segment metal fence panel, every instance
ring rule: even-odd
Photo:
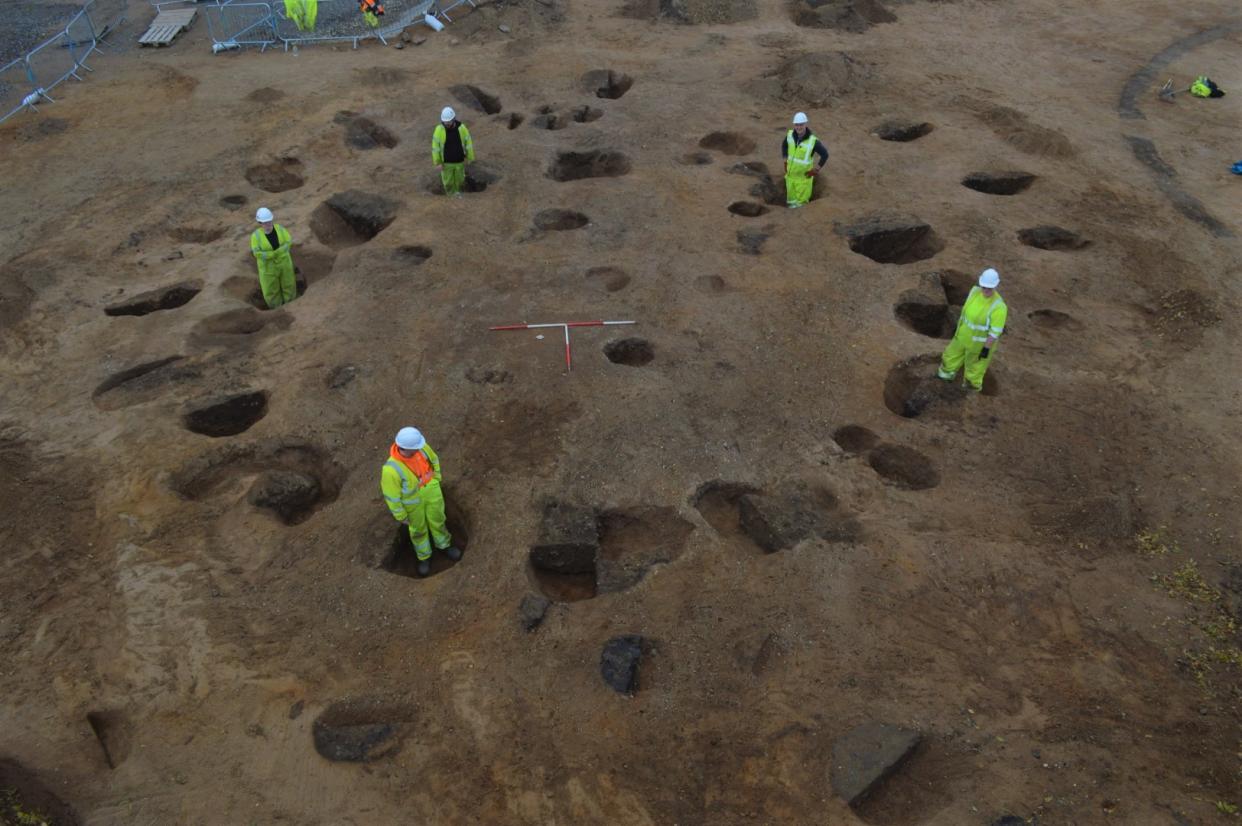
[[[60,84],[75,74],[76,64],[68,36],[63,31],[29,52],[27,60],[38,88],[51,92]]]
[[[243,3],[229,2],[204,6],[200,9],[206,18],[210,35],[214,43],[221,44],[254,45],[266,45],[276,42],[277,36],[275,31],[271,4],[263,3]]]
[[[65,33],[74,62],[80,67],[86,68],[86,60],[96,48],[96,40],[90,19],[87,15],[86,10],[84,9],[71,19],[65,29]]]
[[[28,71],[24,58],[18,58],[0,69],[0,123],[21,109],[23,98],[31,92],[35,87],[29,76]]]
[[[102,40],[124,20],[127,8],[127,0],[92,0],[86,4],[85,10],[89,18],[96,40]]]

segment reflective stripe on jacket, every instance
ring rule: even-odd
[[[432,150],[432,156],[433,164],[439,164],[444,163],[443,156],[443,151],[446,138],[446,127],[440,122],[433,131]],[[458,129],[466,162],[473,162],[475,158],[471,136],[465,124],[459,122]]]
[[[421,504],[419,493],[424,486],[433,483],[438,484],[441,475],[438,457],[428,445],[419,451],[428,463],[430,471],[425,480],[421,480],[404,464],[390,457],[384,463],[381,473],[381,491],[386,504],[396,520],[403,521],[407,519],[407,513],[415,507]]]
[[[280,244],[274,249],[261,227],[255,229],[250,238],[250,245],[252,253],[260,262],[278,258],[283,254],[288,255],[291,245],[291,234],[281,225],[277,223],[273,225]]]
[[[986,341],[988,337],[999,338],[1004,328],[1007,317],[1007,306],[998,291],[991,299],[984,296],[980,288],[976,286],[971,289],[963,306],[959,322],[959,333],[964,329],[969,331],[971,341],[981,343]]]
[[[813,134],[799,144],[795,142],[795,134],[793,130],[789,130],[786,137],[787,151],[787,158],[791,168],[795,166],[810,166],[813,162],[813,155],[818,138]]]

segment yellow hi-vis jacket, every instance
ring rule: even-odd
[[[438,165],[444,163],[443,152],[446,139],[446,127],[441,123],[434,128],[432,144],[432,154],[433,164]],[[465,156],[465,162],[472,162],[476,159],[470,134],[465,124],[459,122],[458,131]]]
[[[981,289],[977,285],[971,289],[962,309],[955,337],[964,343],[968,341],[980,344],[985,343],[988,337],[999,338],[1004,329],[1007,318],[1007,306],[998,291],[990,298],[984,296]]]
[[[438,489],[441,477],[440,463],[437,455],[428,444],[419,451],[425,456],[433,471],[432,478],[422,484],[406,465],[390,457],[384,464],[381,474],[381,490],[386,504],[396,521],[405,521],[409,518],[408,513],[423,503],[420,494],[424,487],[434,486]]]
[[[787,132],[786,142],[788,151],[787,156],[790,174],[809,171],[813,163],[814,150],[817,143],[817,137],[813,134],[800,144],[796,144],[794,131],[792,129]]]

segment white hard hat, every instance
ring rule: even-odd
[[[445,123],[450,123],[456,118],[456,114],[453,108],[447,106],[442,109],[440,120]]]
[[[407,450],[418,450],[424,447],[426,442],[423,436],[419,430],[413,427],[404,427],[398,431],[395,441],[399,448]]]
[[[270,209],[263,207],[258,209],[255,216],[257,222],[262,223],[270,222],[274,220],[274,216]]]
[[[978,283],[980,287],[991,289],[997,287],[1000,281],[999,273],[996,269],[988,268],[983,271],[979,277]]]
[[[795,125],[799,125],[808,123],[808,119],[807,115],[803,112],[798,112],[793,116],[792,123]]]

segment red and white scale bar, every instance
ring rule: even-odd
[[[552,323],[502,325],[489,327],[489,331],[499,331],[522,330],[559,327],[563,329],[565,346],[565,360],[567,371],[572,370],[572,363],[569,331],[571,327],[590,327],[624,325],[632,325],[637,323],[632,320],[594,320],[590,321],[576,321]]]

